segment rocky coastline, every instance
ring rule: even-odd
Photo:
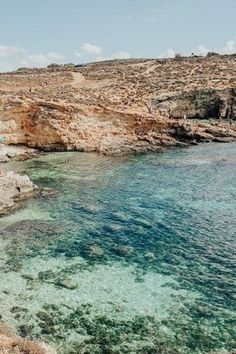
[[[13,146],[15,145],[10,145],[0,144],[0,163],[4,163],[9,162],[13,160],[22,161],[35,157],[38,155],[38,151],[34,149],[28,148],[24,146],[18,146],[20,145]]]
[[[73,65],[52,65],[44,69],[32,69],[22,68],[14,72],[0,74],[0,162],[7,162],[13,160],[23,160],[34,157],[41,151],[75,151],[96,152],[109,155],[121,155],[154,151],[162,151],[168,148],[182,147],[203,142],[230,142],[236,140],[236,78],[234,74],[236,69],[236,55],[215,55],[204,57],[177,57],[173,59],[134,59],[106,61],[79,66]],[[0,174],[0,215],[5,214],[18,206],[21,201],[37,195],[44,196],[55,193],[52,191],[40,190],[26,177],[19,176],[12,173]]]
[[[55,194],[55,191],[46,188],[44,189],[40,189],[30,180],[28,176],[21,176],[11,171],[11,172],[4,173],[0,170],[0,217],[6,215],[20,206],[21,202],[33,197],[46,196]],[[0,326],[0,354],[56,354],[56,352],[50,347],[45,344],[25,339],[17,335],[14,330],[1,323]]]
[[[33,184],[27,176],[21,176],[11,171],[6,173],[1,172],[0,177],[0,191],[1,189],[0,198],[0,216],[8,213],[18,207],[21,201],[25,200],[34,196],[39,192],[38,187]]]
[[[41,151],[67,151],[96,152],[109,155],[121,155],[154,151],[162,151],[167,148],[182,147],[203,142],[219,142],[226,143],[236,140],[236,78],[234,74],[236,67],[236,55],[224,56],[216,55],[207,57],[177,58],[170,60],[138,60],[114,61],[89,64],[81,67],[75,66],[54,66],[44,69],[22,69],[12,73],[0,74],[0,163],[31,158],[36,156]],[[21,176],[12,172],[3,173],[0,169],[0,216],[6,215],[20,206],[21,202],[30,198],[54,195],[55,191],[39,188],[26,176]],[[45,345],[21,338],[10,329],[1,324],[0,329],[0,353],[5,354],[25,353],[30,354],[55,354],[54,350]],[[73,289],[77,284],[60,282],[60,286]]]
[[[0,217],[7,214],[20,206],[22,202],[28,199],[35,197],[43,197],[41,198],[51,197],[57,195],[57,191],[50,188],[40,188],[31,181],[28,176],[21,176],[17,174],[12,171],[4,173],[0,169]]]
[[[45,151],[93,151],[105,154],[126,154],[160,150],[164,148],[213,141],[226,142],[236,139],[236,55],[210,55],[206,57],[177,57],[173,59],[132,59],[93,63],[81,66],[69,65],[53,65],[43,69],[20,69],[15,72],[0,75],[0,142],[6,145],[20,145]]]

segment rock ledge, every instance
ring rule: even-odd
[[[17,207],[20,201],[27,199],[36,195],[38,191],[38,187],[32,183],[27,176],[21,176],[13,172],[9,172],[5,173],[0,172],[0,215],[4,215]]]

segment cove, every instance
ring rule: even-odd
[[[224,350],[229,351],[236,347],[235,321],[236,317],[235,297],[236,265],[235,259],[236,199],[236,143],[224,144],[205,144],[185,149],[153,154],[115,158],[74,152],[47,154],[28,161],[7,163],[3,168],[27,175],[39,186],[53,188],[59,191],[58,197],[36,199],[24,203],[22,208],[8,216],[0,218],[0,305],[1,321],[17,328],[21,335],[38,339],[52,345],[62,354],[80,353],[146,353],[207,353]]]

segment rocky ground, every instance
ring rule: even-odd
[[[0,144],[0,163],[3,162],[8,162],[11,160],[20,160],[20,161],[29,159],[30,158],[37,156],[38,152],[39,151],[23,146],[15,145],[17,146],[11,145]]]
[[[39,188],[26,176],[21,176],[13,172],[9,172],[5,173],[0,170],[0,216],[4,215],[15,209],[20,205],[22,201],[34,197],[50,197],[55,195],[58,193],[54,190],[49,188]]]
[[[90,64],[77,67],[72,65],[64,66],[55,66],[45,69],[21,69],[16,72],[0,75],[0,142],[7,144],[19,144],[48,151],[61,150],[95,151],[110,154],[155,151],[167,146],[176,146],[204,141],[221,141],[226,142],[236,138],[236,55],[210,55],[206,57],[198,57],[167,59],[160,60],[142,59],[117,60]],[[204,123],[203,120],[213,118],[212,122]]]

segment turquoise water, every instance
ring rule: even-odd
[[[235,291],[236,269],[236,209],[236,144],[209,144],[158,154],[113,158],[81,153],[60,153],[45,155],[30,161],[10,163],[2,167],[27,174],[39,185],[58,189],[59,195],[53,198],[43,198],[27,202],[13,214],[0,219],[0,305],[1,321],[14,325],[23,336],[37,338],[53,345],[62,354],[85,353],[144,353],[209,353],[236,348],[236,296]]]

